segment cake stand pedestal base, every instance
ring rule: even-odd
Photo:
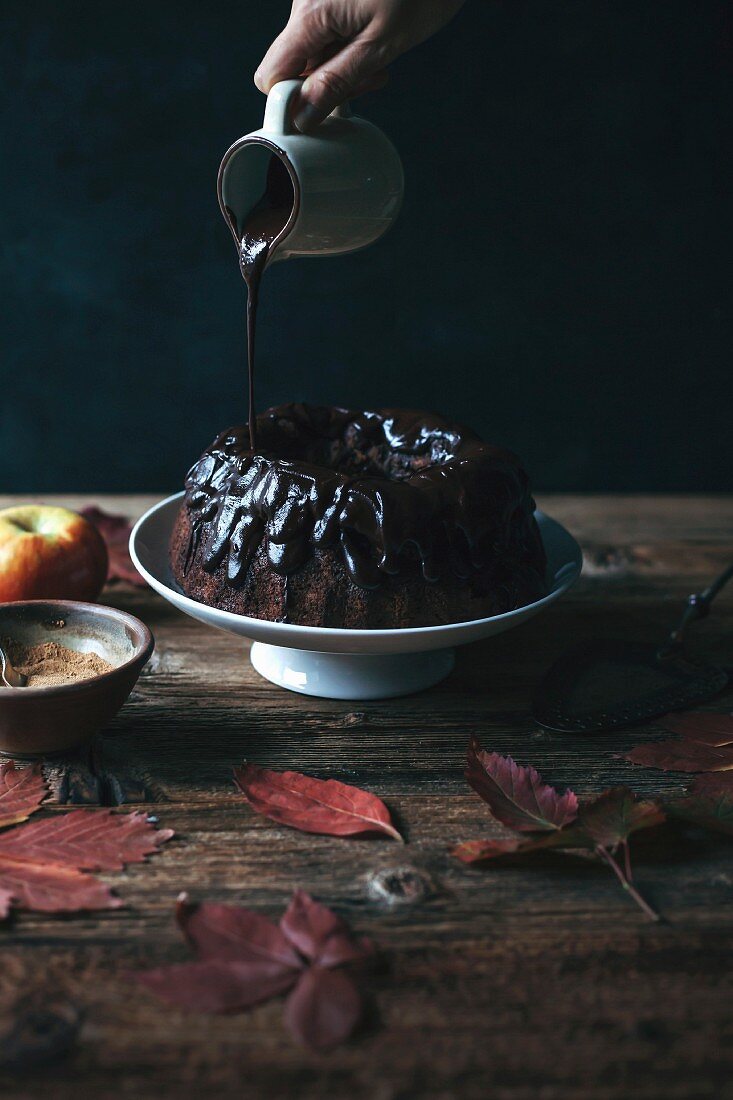
[[[254,642],[251,649],[251,663],[259,674],[277,685],[302,694],[335,699],[350,700],[382,699],[411,694],[432,686],[446,677],[454,667],[454,650],[449,648],[415,653],[382,655],[322,652],[296,649]]]

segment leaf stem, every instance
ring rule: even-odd
[[[649,905],[632,884],[625,876],[621,868],[608,849],[599,845],[596,848],[597,853],[604,859],[613,870],[622,886],[629,894],[643,912],[651,921],[658,922],[660,918],[653,908]]]
[[[396,840],[401,844],[405,846],[406,842],[402,835],[394,826],[380,823],[379,829]]]
[[[623,845],[624,855],[624,871],[627,882],[631,883],[633,880],[633,875],[631,866],[630,849],[628,840],[626,840]]]

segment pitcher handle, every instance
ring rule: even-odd
[[[262,128],[264,132],[285,136],[299,133],[293,121],[293,110],[294,102],[303,84],[303,79],[292,79],[281,81],[275,84],[268,94]]]
[[[304,79],[293,79],[277,82],[268,93],[262,130],[265,132],[285,136],[301,133],[294,124],[293,117],[293,109],[294,101],[304,83]],[[347,101],[334,109],[329,117],[346,119],[352,117],[350,105]]]

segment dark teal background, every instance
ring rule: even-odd
[[[729,5],[722,1],[470,0],[447,31],[395,65],[390,87],[357,106],[389,133],[403,156],[408,187],[398,226],[373,248],[348,258],[284,263],[270,272],[262,295],[260,406],[291,399],[351,405],[406,404],[443,410],[519,451],[541,490],[719,490],[731,488],[730,132],[733,43]],[[215,176],[220,157],[234,138],[260,124],[263,104],[250,75],[287,15],[288,3],[18,3],[5,0],[0,21],[1,120],[0,151],[1,340],[0,491],[176,490],[188,466],[219,429],[246,418],[242,290],[231,239],[216,207]]]

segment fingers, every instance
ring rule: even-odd
[[[462,5],[465,0],[405,0],[396,4],[383,3],[375,15],[374,5],[334,0],[293,0],[293,13],[288,24],[269,49],[255,74],[255,85],[266,95],[279,80],[306,76],[295,115],[295,123],[304,133],[312,130],[335,108],[353,96],[383,85],[386,81],[386,66],[408,48],[424,40],[446,23]]]
[[[301,131],[308,132],[320,123],[334,108],[361,91],[381,86],[386,82],[385,66],[389,58],[383,46],[375,40],[362,34],[313,71],[305,80],[300,97],[300,103],[295,115],[295,123]]]
[[[281,80],[300,77],[307,69],[309,60],[322,54],[333,40],[333,36],[324,23],[295,19],[290,21],[268,50],[254,75],[254,82],[260,91],[267,94],[275,83]]]

